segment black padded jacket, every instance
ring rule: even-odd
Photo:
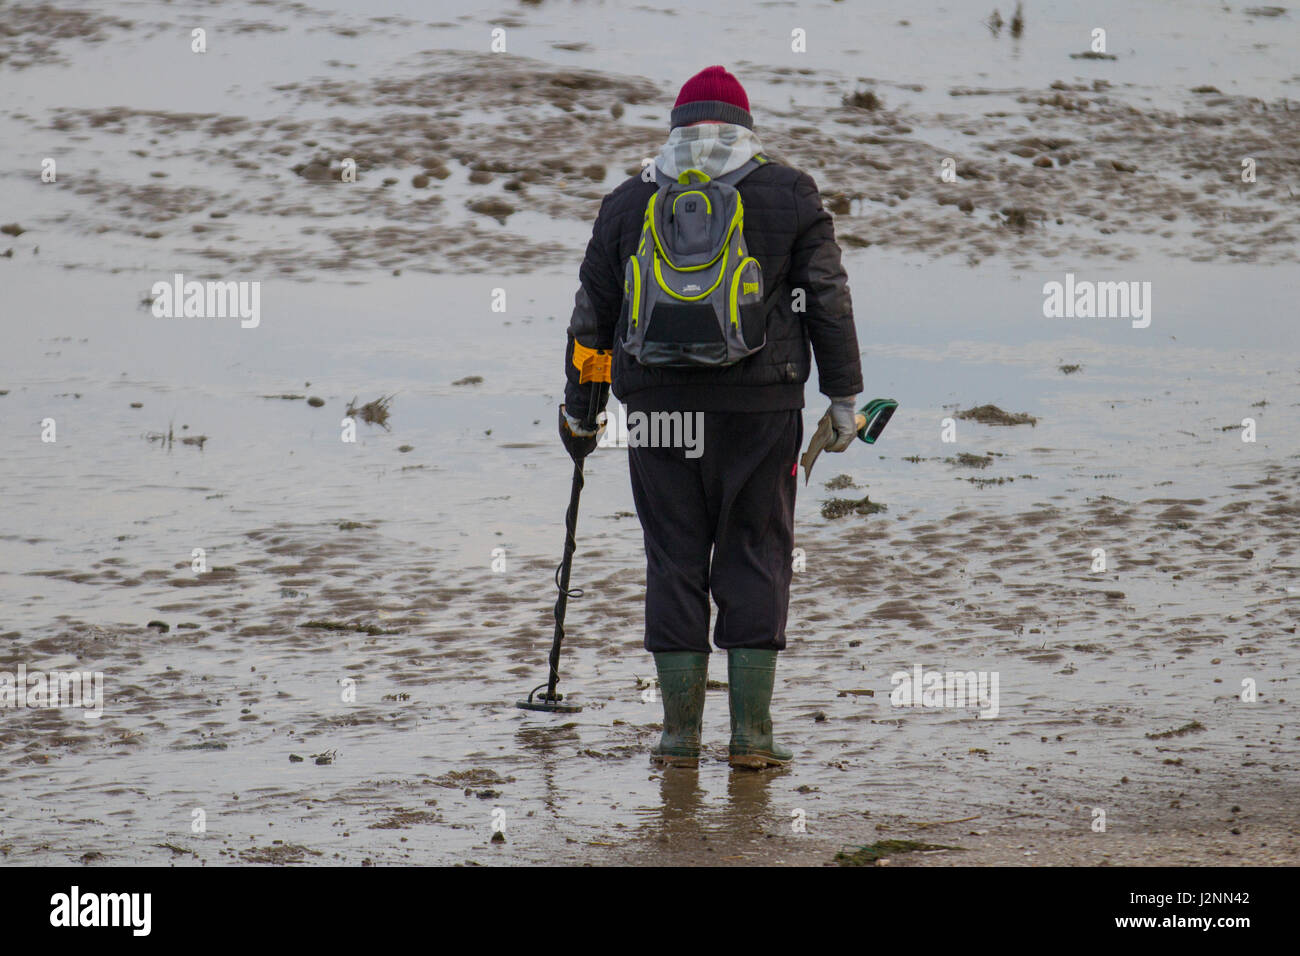
[[[639,243],[646,204],[657,187],[636,175],[603,198],[580,271],[580,283],[568,332],[565,399],[568,412],[575,418],[586,417],[592,384],[579,382],[579,369],[574,363],[575,341],[588,349],[612,349],[612,390],[630,411],[774,411],[804,407],[804,386],[810,374],[810,349],[817,362],[820,391],[830,397],[853,396],[863,391],[862,375],[850,295],[830,214],[823,207],[816,184],[808,174],[775,161],[754,168],[737,186],[744,206],[744,236],[749,252],[761,265],[768,321],[766,346],[738,363],[723,369],[644,367],[619,347],[626,331],[620,323],[625,265]]]

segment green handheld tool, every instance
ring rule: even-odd
[[[898,405],[897,400],[880,398],[872,400],[860,409],[855,416],[855,422],[858,426],[857,436],[867,444],[874,444],[891,418]],[[805,483],[807,484],[812,468],[823,449],[831,443],[834,437],[834,430],[829,410],[821,419],[807,449],[800,460],[805,472]]]

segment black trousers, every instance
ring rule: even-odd
[[[793,524],[798,458],[803,432],[801,409],[772,412],[703,412],[702,454],[692,459],[684,448],[629,447],[631,482],[637,512],[643,529],[647,564],[644,647],[649,651],[709,651],[710,592],[719,609],[713,636],[717,648],[784,649],[792,568]]]

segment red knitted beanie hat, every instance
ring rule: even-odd
[[[746,92],[738,80],[722,66],[715,65],[706,68],[689,79],[682,87],[671,114],[670,125],[674,128],[706,120],[713,120],[741,125],[753,129],[753,118],[749,111],[749,102]]]

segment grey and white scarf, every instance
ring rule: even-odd
[[[656,158],[655,163],[660,173],[674,180],[686,169],[698,169],[713,179],[737,169],[762,150],[762,146],[752,130],[736,124],[712,123],[674,128],[667,141]]]

